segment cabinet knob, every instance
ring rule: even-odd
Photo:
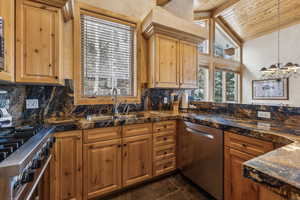
[[[53,77],[56,79],[58,79],[58,76]]]

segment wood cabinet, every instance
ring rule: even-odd
[[[150,87],[167,88],[179,88],[179,40],[163,35],[157,34],[150,39],[150,66],[149,70],[150,78],[149,76],[150,83]]]
[[[165,121],[161,122],[157,122],[153,124],[154,129],[153,140],[153,174],[154,176],[158,176],[172,171],[176,169],[176,156],[177,158],[176,151],[176,121]]]
[[[121,139],[115,139],[111,140],[89,144],[84,144],[84,189],[84,199],[90,199],[121,188],[122,187],[121,164]]]
[[[197,47],[194,43],[182,41],[172,37],[161,34],[153,34],[149,39],[149,64],[148,79],[150,88],[197,88]]]
[[[60,7],[61,8],[65,6],[65,4],[70,0],[30,0],[33,1],[46,4],[51,5],[56,7]]]
[[[276,200],[283,200],[284,198],[278,195],[267,189],[263,186],[243,176],[243,163],[255,157],[265,153],[269,151],[273,150],[273,143],[257,139],[239,135],[229,132],[225,132],[224,160],[224,173],[224,192],[225,200],[267,200],[271,199]]]
[[[56,7],[49,6],[45,4],[38,3],[25,0],[17,0],[16,3],[16,82],[29,83],[60,84],[62,84],[63,79],[62,66],[62,21],[61,9]]]
[[[198,58],[197,46],[195,43],[180,41],[180,87],[183,88],[197,88],[197,56]]]
[[[56,141],[54,148],[54,158],[51,164],[51,199],[58,200],[66,199],[78,200],[82,200],[82,131],[71,131],[67,132],[55,133]]]
[[[148,179],[152,177],[152,137],[151,133],[146,135],[129,137],[123,139],[123,156],[122,154],[123,162],[123,186],[128,186]]]
[[[15,31],[14,26],[15,28],[14,20],[15,22],[15,1],[9,0],[10,1],[5,0],[1,0],[0,3],[0,17],[2,17],[4,30],[3,28],[3,30],[4,44],[3,42],[4,48],[4,60],[0,60],[4,64],[3,69],[0,70],[0,80],[11,82],[14,82],[15,78],[14,79],[15,67],[15,52],[14,54],[15,48],[15,36],[14,38]]]

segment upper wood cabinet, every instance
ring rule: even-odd
[[[58,7],[64,7],[69,0],[30,0],[33,1],[46,4]]]
[[[148,41],[148,52],[149,56],[148,63],[148,86],[151,88],[197,88],[197,70],[198,66],[197,59],[198,55],[197,44],[208,38],[208,31],[205,29],[198,26],[192,22],[177,17],[160,7],[155,7],[144,20],[142,24],[142,28],[143,34]]]
[[[149,67],[148,76],[149,84],[148,84],[150,88],[197,88],[197,57],[198,57],[196,44],[189,42],[179,40],[175,38],[160,34],[154,34],[149,40]]]
[[[68,132],[55,133],[56,141],[54,148],[54,158],[51,164],[51,200],[60,200],[64,199],[69,200],[82,200],[82,131],[68,131]]]
[[[150,55],[149,60],[149,87],[154,88],[154,87],[163,88],[179,88],[179,40],[166,36],[158,34],[154,36],[149,40],[149,51]]]
[[[197,45],[194,43],[182,41],[180,41],[180,87],[183,88],[197,88],[197,60],[198,56]]]
[[[4,65],[3,67],[0,71],[0,80],[12,82],[14,82],[15,78],[14,79],[15,65],[15,52],[14,54],[15,48],[15,36],[14,38],[15,32],[15,28],[14,30],[15,24],[14,25],[15,19],[15,1],[11,0],[1,0],[0,3],[0,17],[2,17],[3,23],[2,22],[3,29],[3,33],[4,41],[3,46],[4,44],[4,60],[0,61],[1,63],[2,61]]]
[[[43,4],[24,0],[17,0],[16,3],[16,82],[29,83],[58,84],[62,84],[63,79],[62,66],[62,21],[61,9]]]

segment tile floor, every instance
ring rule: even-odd
[[[139,187],[123,192],[114,196],[109,197],[100,199],[98,200],[213,200],[213,198],[209,196],[199,189],[193,185],[187,180],[179,174],[175,174],[177,175],[172,175],[163,179],[143,185]]]

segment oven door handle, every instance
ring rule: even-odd
[[[212,140],[214,139],[214,136],[210,134],[198,131],[198,130],[193,129],[186,127],[186,130],[189,132],[202,136]]]
[[[48,166],[49,165],[52,158],[52,155],[49,155],[49,156],[40,172],[40,173],[36,179],[32,187],[25,200],[30,200],[35,190],[44,174],[44,173],[46,170]]]

